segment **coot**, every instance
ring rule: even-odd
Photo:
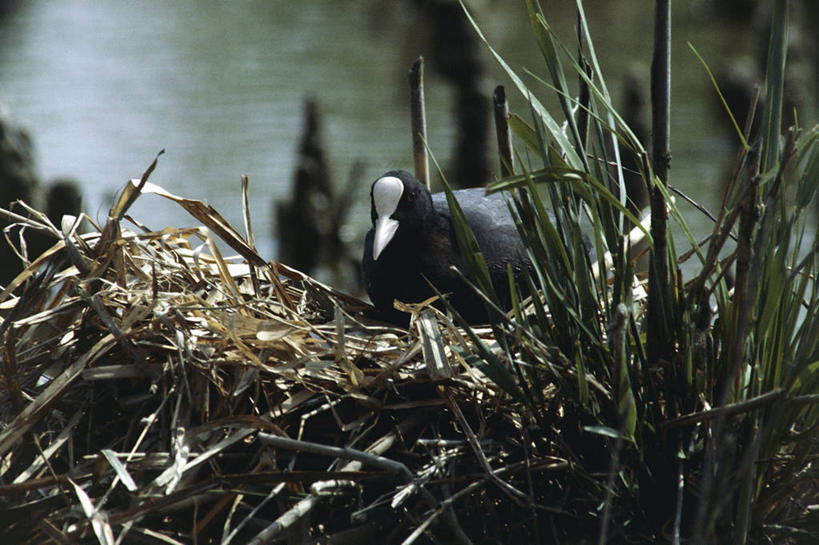
[[[366,289],[379,314],[388,321],[406,325],[409,315],[394,310],[393,300],[412,303],[423,301],[435,294],[426,279],[448,298],[453,307],[470,323],[487,322],[486,310],[480,299],[452,268],[454,266],[468,277],[467,267],[460,253],[445,193],[431,194],[425,186],[407,172],[395,169],[384,174],[373,183],[371,190],[371,214],[373,226],[366,235],[362,266]],[[453,192],[484,256],[495,290],[505,310],[511,306],[507,276],[507,264],[511,264],[516,281],[522,281],[525,268],[532,268],[506,203],[501,194],[487,195],[483,188],[473,188]]]

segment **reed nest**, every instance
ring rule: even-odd
[[[526,419],[520,401],[486,375],[477,341],[503,362],[510,350],[499,350],[493,329],[476,329],[467,334],[434,308],[419,304],[408,329],[393,328],[368,318],[369,305],[279,263],[265,262],[253,248],[249,218],[247,241],[212,208],[201,202],[177,197],[147,182],[150,171],[127,185],[101,227],[86,217],[87,233],[69,221],[59,228],[34,209],[17,215],[4,211],[19,226],[53,237],[57,244],[30,263],[2,294],[2,387],[0,391],[0,543],[64,543],[360,543],[367,539],[382,543],[504,543],[534,541],[543,521],[557,518],[567,535],[596,535],[581,528],[600,503],[606,464],[594,480],[577,473],[559,438],[569,418],[553,398],[554,419],[545,430]],[[201,228],[150,230],[125,214],[136,198],[149,192],[175,201],[202,223]],[[610,388],[589,376],[592,401],[605,406]],[[554,352],[554,374],[572,377],[576,368]],[[220,245],[238,252],[238,258],[223,258]],[[548,400],[555,388],[546,382],[540,395]]]

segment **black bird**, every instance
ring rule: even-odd
[[[487,322],[487,315],[483,302],[453,269],[452,265],[468,277],[467,268],[460,252],[445,193],[431,194],[425,186],[406,171],[394,170],[384,174],[373,183],[371,190],[371,214],[373,226],[366,235],[362,266],[366,290],[381,316],[394,323],[407,324],[408,315],[394,310],[393,299],[413,304],[435,295],[427,280],[443,294],[449,294],[449,301],[468,323]],[[511,307],[507,276],[507,264],[511,264],[516,281],[522,281],[525,268],[532,267],[505,200],[500,194],[487,195],[483,188],[472,188],[453,192],[484,256],[494,288],[504,309]]]

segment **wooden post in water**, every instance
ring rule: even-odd
[[[413,64],[408,73],[410,92],[411,119],[414,166],[414,176],[430,189],[429,164],[426,143],[427,139],[423,81],[423,57],[419,57]]]

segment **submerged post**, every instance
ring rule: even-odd
[[[413,64],[409,71],[408,75],[410,90],[411,121],[414,165],[414,174],[416,178],[430,188],[428,153],[427,154],[426,141],[427,140],[423,80],[423,57],[419,57]]]

